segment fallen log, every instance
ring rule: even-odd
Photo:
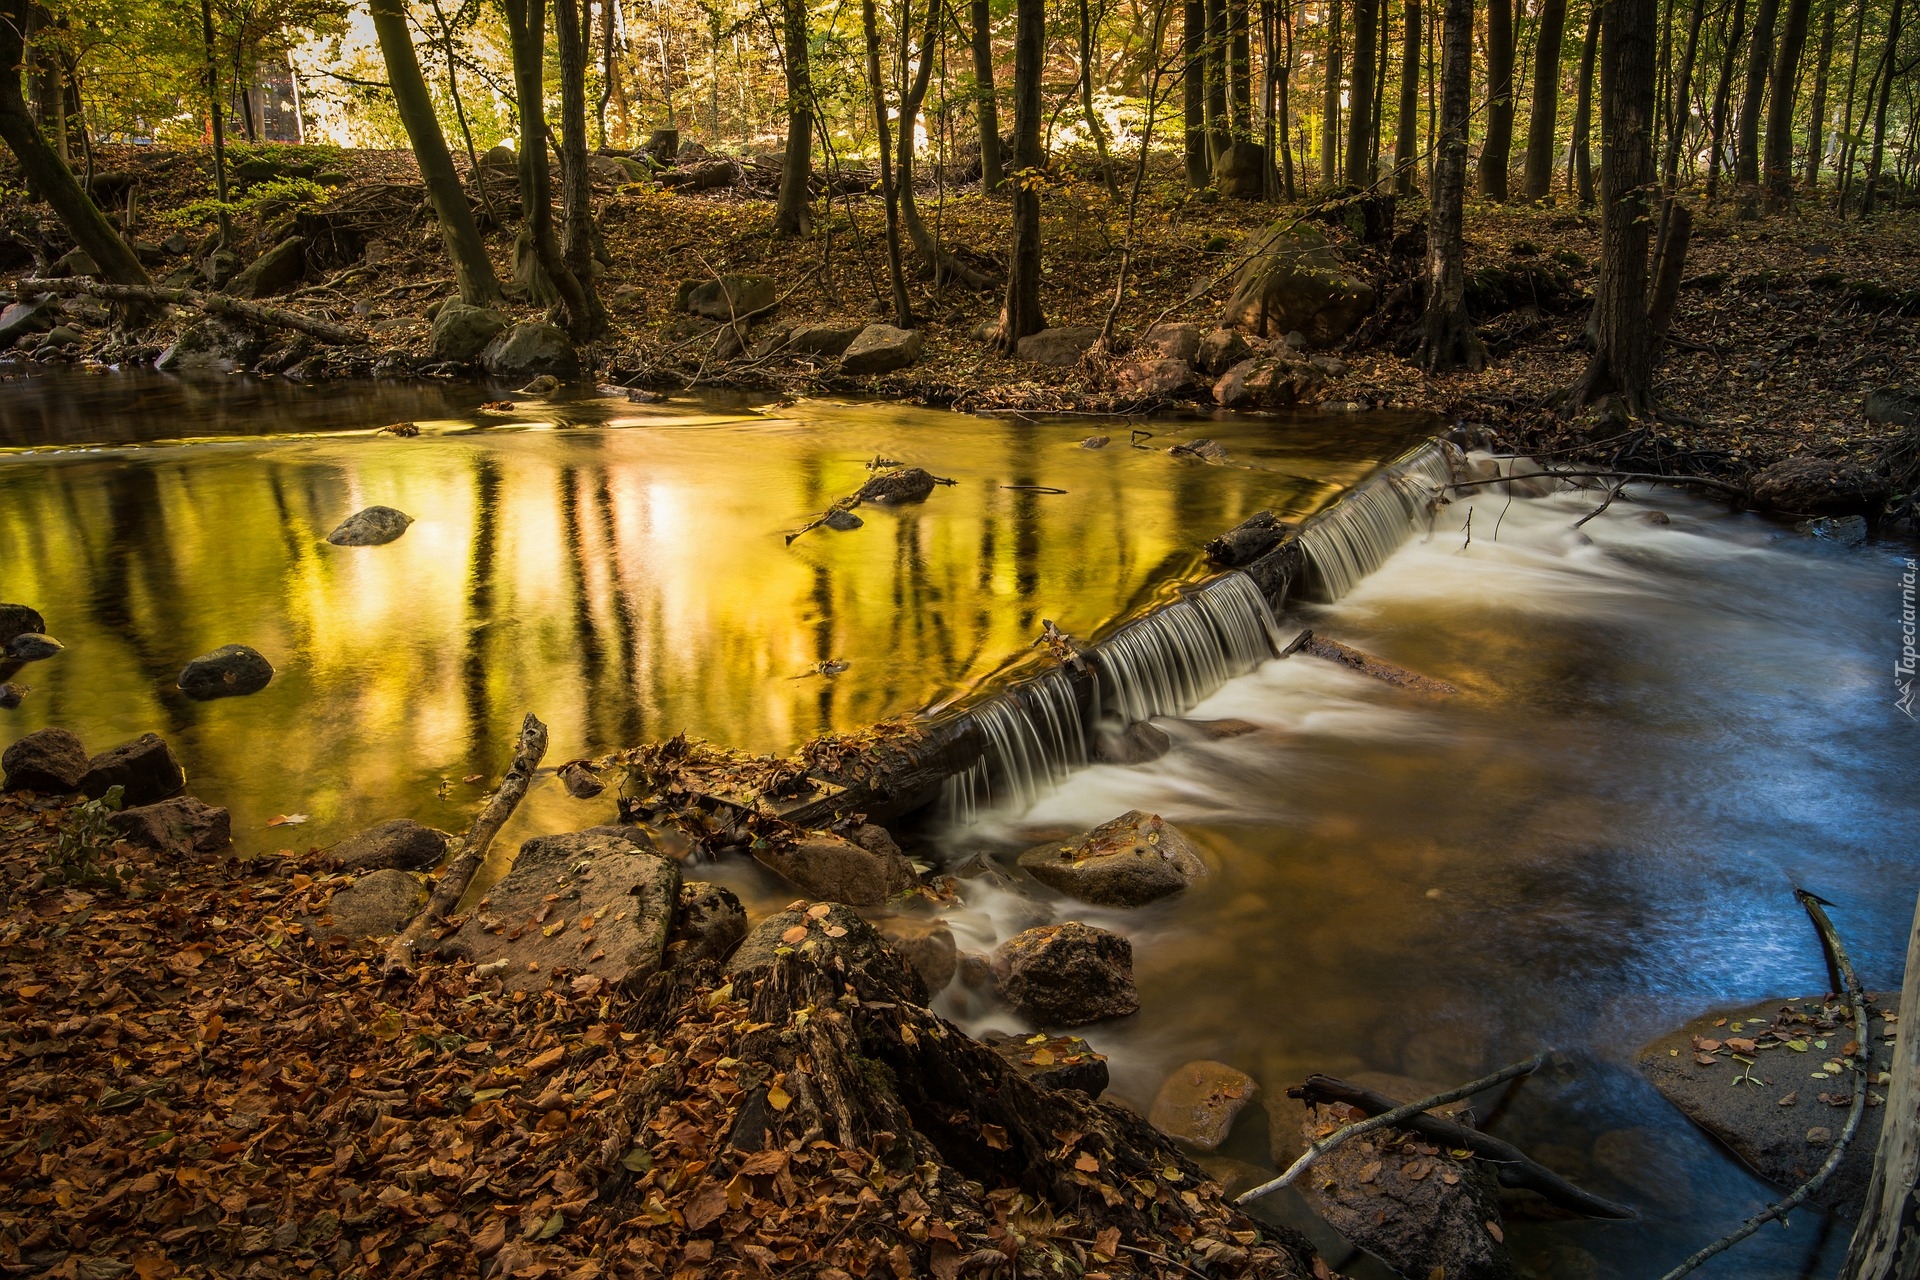
[[[423,910],[389,944],[385,957],[387,973],[412,973],[418,948],[443,922],[457,905],[485,857],[488,847],[524,796],[534,772],[548,747],[548,729],[532,712],[527,714],[520,731],[513,760],[500,784],[460,838],[450,847],[448,864]]]
[[[1561,1207],[1589,1217],[1623,1219],[1637,1218],[1635,1211],[1581,1189],[1525,1155],[1520,1149],[1498,1138],[1445,1118],[1423,1113],[1399,1121],[1397,1127],[1417,1133],[1451,1149],[1465,1149],[1495,1165],[1498,1178],[1503,1185],[1532,1191]],[[1314,1075],[1290,1093],[1310,1102],[1339,1102],[1375,1116],[1393,1111],[1401,1105],[1385,1095],[1336,1078]]]
[[[112,284],[84,279],[20,280],[15,287],[24,296],[29,293],[91,296],[111,301],[141,304],[168,304],[188,307],[225,319],[232,319],[258,327],[301,332],[330,345],[354,345],[368,342],[366,334],[312,316],[218,294],[182,288]]]
[[[1459,692],[1456,687],[1446,682],[1411,671],[1335,641],[1317,637],[1311,629],[1302,631],[1281,653],[1282,658],[1297,652],[1302,652],[1334,662],[1382,682],[1432,696],[1453,696]]]

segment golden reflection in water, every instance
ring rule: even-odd
[[[774,417],[671,414],[609,416],[587,404],[539,426],[482,419],[425,422],[414,440],[364,434],[238,441],[15,459],[0,467],[0,598],[36,604],[68,650],[15,676],[34,690],[0,725],[0,740],[52,723],[75,729],[95,750],[153,728],[170,737],[206,797],[234,808],[238,831],[283,811],[310,813],[315,843],[395,812],[453,826],[496,772],[520,715],[532,709],[553,727],[552,762],[683,731],[757,751],[787,750],[812,735],[911,711],[968,685],[1032,644],[1043,616],[1088,637],[1198,567],[1201,542],[1262,506],[1304,514],[1398,450],[1415,430],[1405,422],[1356,427],[1338,439],[1268,422],[1215,422],[1131,448],[1080,449],[1085,424],[1037,425],[877,405],[803,404]],[[883,454],[957,481],[915,507],[860,509],[863,529],[811,532],[788,547],[781,537],[868,478],[865,461]],[[254,645],[277,666],[275,683],[255,696],[199,705],[172,684],[187,659],[228,642]],[[384,548],[334,548],[322,539],[344,515],[377,503],[414,516],[406,535]],[[1233,465],[1202,466],[1168,457],[1166,444],[1202,433],[1226,443]],[[829,658],[850,665],[832,679],[809,672]],[[1003,485],[1065,488],[1053,496]]]

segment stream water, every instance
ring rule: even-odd
[[[34,691],[0,720],[0,745],[44,723],[69,726],[97,748],[155,728],[176,744],[199,795],[232,808],[242,848],[323,842],[389,815],[457,826],[495,772],[524,709],[554,726],[552,762],[682,730],[762,751],[952,698],[1031,645],[1043,618],[1092,637],[1196,573],[1202,541],[1258,508],[1313,512],[1428,428],[1410,420],[1354,417],[1150,423],[1149,449],[1127,448],[1127,424],[984,420],[890,405],[638,405],[591,399],[483,415],[475,388],[344,388],[309,399],[253,382],[210,388],[116,375],[0,383],[0,598],[36,604],[68,650],[13,677]],[[1631,1069],[1634,1048],[1703,1009],[1825,988],[1818,947],[1789,891],[1801,883],[1826,896],[1870,987],[1897,982],[1914,894],[1913,797],[1920,729],[1894,705],[1902,549],[1835,547],[1679,497],[1639,495],[1572,532],[1592,499],[1455,503],[1335,605],[1297,605],[1282,618],[1458,685],[1461,698],[1424,702],[1309,656],[1266,661],[1187,712],[1254,722],[1249,736],[1183,745],[1150,765],[1077,768],[920,833],[919,857],[953,866],[1146,807],[1181,825],[1205,850],[1213,873],[1188,893],[1133,912],[1099,910],[967,882],[949,923],[977,951],[1044,919],[1081,918],[1132,938],[1142,1014],[1085,1033],[1110,1059],[1114,1095],[1144,1109],[1165,1073],[1191,1058],[1222,1059],[1278,1091],[1312,1071],[1381,1070],[1450,1084],[1549,1044],[1569,1053],[1574,1068],[1524,1087],[1498,1129],[1563,1172],[1642,1209],[1637,1223],[1511,1222],[1509,1238],[1533,1276],[1656,1275],[1760,1206],[1770,1191],[1668,1107]],[[1830,1276],[1847,1230],[1808,1210],[1703,1272],[1730,1277]],[[779,537],[861,483],[877,453],[959,481],[906,510],[863,508],[864,529]],[[170,687],[184,660],[229,641],[255,644],[281,672],[264,693],[205,705]],[[574,802],[550,779],[537,786],[501,843],[608,819],[611,801]],[[419,522],[386,548],[336,549],[320,540],[339,518],[371,502],[399,506]],[[699,869],[765,912],[793,896],[754,864],[731,860]],[[1265,1114],[1250,1107],[1223,1156],[1266,1165]],[[941,1007],[974,1030],[1019,1025],[954,987]],[[1183,463],[1164,446],[1205,434],[1227,447],[1226,464]],[[372,434],[396,417],[419,422],[412,440]],[[264,824],[282,812],[311,815],[297,833]],[[850,663],[832,679],[805,673],[826,658]],[[1078,448],[1091,429],[1116,437],[1105,450]]]

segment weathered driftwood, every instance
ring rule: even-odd
[[[1912,1229],[1920,1210],[1920,1034],[1909,1029],[1920,1024],[1920,905],[1918,901],[1908,948],[1891,1073],[1892,1083],[1864,1209],[1854,1231],[1840,1280],[1909,1280],[1920,1275],[1920,1236]]]
[[[388,972],[412,972],[418,947],[442,924],[464,895],[492,842],[523,797],[548,746],[548,729],[533,713],[527,713],[518,737],[514,758],[504,778],[461,837],[450,848],[450,861],[422,911],[389,945],[385,957]]]
[[[16,285],[22,297],[31,294],[85,295],[118,302],[180,305],[263,328],[297,331],[333,345],[353,345],[367,342],[365,334],[316,317],[223,295],[181,288],[111,284],[84,279],[24,280]]]
[[[937,485],[954,485],[954,480],[936,477],[918,467],[904,467],[877,474],[864,483],[858,491],[833,503],[827,510],[784,539],[788,545],[804,534],[829,522],[836,513],[851,511],[864,503],[883,505],[898,505],[923,501]]]
[[[1520,1149],[1496,1137],[1451,1120],[1423,1113],[1401,1121],[1397,1127],[1418,1133],[1451,1149],[1465,1149],[1495,1165],[1499,1180],[1505,1186],[1533,1191],[1562,1208],[1590,1217],[1629,1220],[1638,1216],[1634,1210],[1583,1190],[1527,1156]],[[1310,1102],[1339,1102],[1358,1109],[1371,1116],[1383,1114],[1400,1106],[1394,1099],[1349,1082],[1316,1074],[1292,1092]]]
[[[1335,662],[1359,673],[1398,687],[1433,696],[1451,696],[1458,693],[1458,689],[1449,683],[1408,670],[1341,643],[1316,636],[1310,629],[1302,632],[1281,653],[1282,658],[1299,651]]]

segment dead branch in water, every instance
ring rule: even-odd
[[[261,328],[292,330],[333,345],[354,345],[368,342],[366,334],[308,315],[226,296],[182,288],[112,284],[83,279],[23,280],[15,285],[22,297],[28,294],[87,295],[111,301],[185,306],[222,318],[236,320]]]
[[[1743,1223],[1739,1228],[1688,1257],[1661,1279],[1675,1280],[1754,1234],[1767,1222],[1783,1218],[1824,1185],[1839,1166],[1863,1119],[1869,1087],[1869,1076],[1864,1068],[1872,1061],[1863,991],[1840,937],[1823,909],[1823,900],[1799,887],[1793,892],[1815,926],[1829,961],[1840,976],[1853,1015],[1854,1041],[1864,1061],[1858,1069],[1848,1121],[1820,1168],[1794,1191]],[[1901,1038],[1911,1033],[1902,1024]]]
[[[1316,636],[1309,628],[1302,632],[1282,650],[1279,656],[1287,657],[1298,651],[1336,663],[1359,673],[1392,685],[1432,696],[1454,696],[1459,690],[1449,683],[1403,668],[1341,643]]]
[[[421,913],[389,943],[384,960],[389,974],[412,972],[415,955],[421,943],[445,920],[464,894],[492,842],[527,791],[532,775],[548,748],[548,729],[533,713],[527,713],[518,737],[514,758],[500,784],[451,850],[451,859]]]
[[[1517,480],[1540,478],[1563,479],[1593,478],[1623,481],[1683,485],[1698,485],[1745,498],[1747,491],[1745,487],[1734,483],[1709,477],[1654,473],[1625,472],[1612,470],[1581,470],[1577,471],[1547,471],[1464,480],[1453,483],[1448,487],[1462,489]]]

